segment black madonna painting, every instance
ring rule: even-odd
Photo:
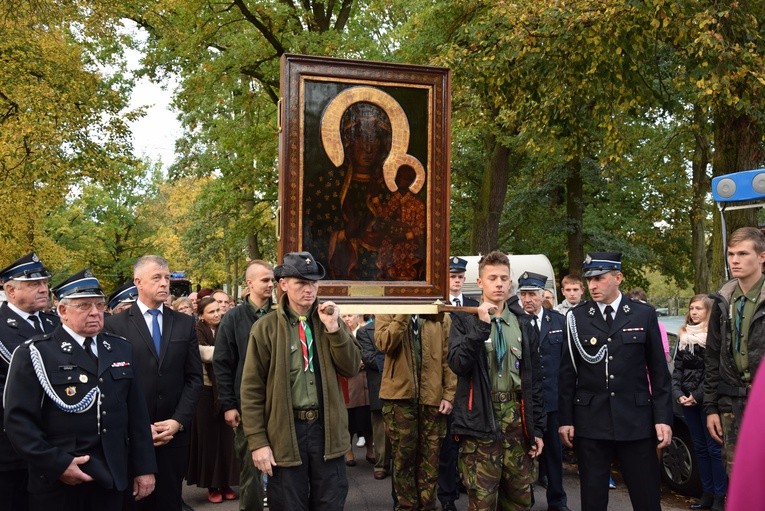
[[[372,299],[381,297],[421,300],[443,297],[448,273],[445,267],[448,258],[449,122],[449,75],[446,69],[287,55],[282,60],[282,108],[280,156],[280,253],[297,250],[309,251],[328,271],[321,293],[338,298]]]

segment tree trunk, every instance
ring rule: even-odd
[[[471,254],[485,254],[497,248],[499,223],[501,218],[507,189],[509,168],[509,149],[501,145],[494,135],[488,135],[486,140],[487,154],[492,154],[482,176],[481,190],[476,206],[471,244]]]
[[[566,183],[566,208],[568,225],[567,242],[569,274],[580,275],[584,257],[583,215],[584,211],[583,190],[583,181],[581,171],[581,159],[577,157],[566,163],[567,172]]]
[[[694,133],[695,145],[692,160],[692,194],[690,216],[692,239],[692,259],[694,270],[694,277],[693,288],[695,294],[706,293],[710,292],[710,270],[707,256],[705,199],[711,185],[711,181],[707,174],[707,168],[709,164],[709,141],[706,135],[706,120],[705,115],[701,108],[697,106],[694,110],[694,124],[698,127]]]
[[[713,175],[717,176],[745,170],[754,169],[761,165],[763,160],[763,148],[761,143],[762,131],[754,119],[746,115],[738,115],[733,108],[721,107],[715,112],[713,168]],[[724,248],[722,244],[721,223],[719,211],[714,212],[714,231],[712,237],[712,263],[710,273],[710,286],[716,290],[724,282]],[[729,234],[742,226],[757,226],[757,209],[747,209],[726,213],[727,230]]]

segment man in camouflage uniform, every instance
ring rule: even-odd
[[[374,335],[377,348],[385,354],[380,397],[383,401],[383,414],[386,430],[391,442],[393,458],[393,487],[398,501],[395,510],[436,510],[436,490],[440,445],[446,431],[446,417],[452,410],[456,379],[447,364],[448,336],[450,321],[447,315],[425,316],[399,314],[399,315],[377,315]]]
[[[449,365],[458,377],[452,432],[460,437],[459,469],[468,494],[470,510],[526,510],[532,505],[533,458],[541,454],[543,447],[542,435],[546,419],[542,392],[537,330],[519,305],[517,296],[509,299],[512,285],[509,260],[505,254],[494,250],[479,262],[478,286],[482,289],[482,300],[477,316],[466,313],[453,313],[449,350]]]
[[[719,292],[712,295],[715,304],[710,315],[705,359],[706,377],[705,384],[704,405],[707,415],[707,425],[712,437],[724,445],[726,468],[730,475],[738,430],[752,382],[765,349],[765,317],[762,313],[765,302],[764,286],[765,277],[762,273],[762,266],[765,261],[765,238],[758,228],[742,228],[734,232],[728,241],[727,257],[733,279],[722,286]]]

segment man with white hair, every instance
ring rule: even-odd
[[[565,317],[558,312],[543,307],[545,285],[547,280],[546,276],[532,272],[524,272],[519,279],[519,293],[522,306],[525,312],[534,318],[532,322],[539,332],[539,350],[543,396],[547,422],[543,437],[545,447],[539,459],[540,479],[543,475],[547,478],[546,495],[549,511],[568,511],[566,494],[563,487],[562,470],[562,451],[561,442],[558,432],[558,377],[565,335]]]
[[[86,269],[68,278],[53,290],[58,300],[58,312],[62,322],[53,332],[34,336],[15,351],[10,366],[5,396],[5,429],[14,447],[28,464],[30,498],[29,503],[31,511],[83,511],[87,510],[122,511],[126,492],[131,492],[134,499],[141,500],[154,490],[156,466],[148,414],[138,381],[139,373],[134,371],[132,348],[125,339],[103,332],[105,297],[98,280]]]

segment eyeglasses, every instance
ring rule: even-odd
[[[106,303],[102,301],[100,302],[87,302],[67,303],[63,304],[67,307],[71,307],[83,312],[89,312],[94,306],[100,313],[106,309]]]

